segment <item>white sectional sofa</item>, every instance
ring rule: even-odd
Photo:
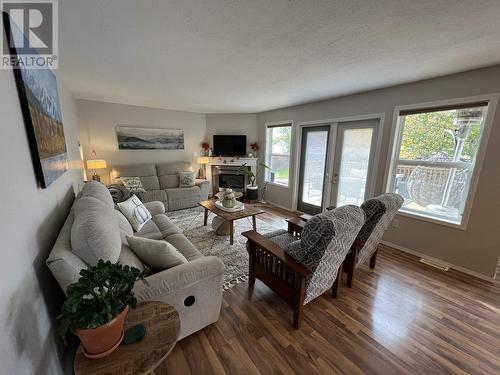
[[[85,259],[92,259],[91,263],[97,263],[98,258],[144,269],[144,265],[128,246],[126,236],[132,235],[161,240],[164,239],[173,244],[187,259],[187,263],[149,275],[146,279],[149,286],[141,282],[137,283],[134,291],[139,301],[155,300],[165,302],[173,306],[179,312],[181,323],[180,339],[193,333],[218,320],[221,306],[224,263],[217,257],[202,255],[164,213],[165,209],[163,203],[157,201],[146,203],[146,208],[151,212],[152,217],[139,232],[134,232],[126,218],[115,208],[111,195],[106,187],[99,182],[87,182],[75,201],[68,217],[46,262],[63,290],[78,280],[80,271],[89,265],[78,255],[85,251]]]

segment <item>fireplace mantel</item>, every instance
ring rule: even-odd
[[[251,168],[257,168],[258,158],[250,157],[209,157],[208,166],[225,166],[223,165],[231,166],[240,166],[245,164]]]

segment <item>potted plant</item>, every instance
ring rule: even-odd
[[[202,156],[208,156],[209,154],[210,145],[206,142],[202,142],[204,143],[201,143],[201,147],[203,151],[202,152]]]
[[[251,153],[253,153],[253,157],[257,157],[257,151],[259,150],[259,146],[257,142],[254,142],[250,144],[250,146],[253,152]]]
[[[268,166],[263,163],[259,163],[256,170],[255,175],[252,170],[244,163],[238,170],[238,174],[242,173],[246,175],[250,183],[246,187],[247,191],[246,194],[247,199],[252,200],[258,200],[258,185],[256,184],[258,176],[266,169],[272,170]]]
[[[56,332],[66,342],[66,336],[68,329],[79,337],[85,350],[84,354],[91,358],[101,358],[109,354],[116,349],[123,339],[123,328],[125,319],[130,307],[135,308],[137,301],[132,290],[136,281],[144,279],[146,270],[142,272],[136,268],[112,263],[108,261],[99,260],[97,265],[80,271],[81,276],[78,281],[68,286],[67,291],[67,298],[62,307],[62,314],[57,318],[58,326]]]

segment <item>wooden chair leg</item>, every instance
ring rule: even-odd
[[[254,269],[255,255],[255,244],[254,244],[250,242],[249,245],[249,278],[248,282],[250,287],[254,287],[255,283],[255,273]]]
[[[301,325],[303,318],[304,305],[305,289],[305,279],[299,277],[298,283],[298,287],[296,291],[294,308],[293,325],[295,329],[299,329]]]
[[[339,282],[339,280],[341,276],[341,271],[340,268],[336,279],[332,287],[332,296],[333,298],[337,298],[338,294]]]
[[[373,254],[371,258],[370,259],[370,268],[374,269],[376,265],[376,262],[378,250],[376,250]]]
[[[351,251],[346,258],[344,262],[344,266],[343,268],[346,273],[346,286],[351,287],[352,287],[353,280],[354,276],[356,259],[357,255],[357,250],[355,246],[351,247]]]

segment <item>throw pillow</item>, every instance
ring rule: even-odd
[[[127,189],[131,191],[133,193],[143,193],[146,191],[143,186],[142,183],[141,179],[138,177],[120,177],[119,179]]]
[[[151,214],[140,200],[135,195],[131,195],[133,196],[126,201],[117,203],[119,209],[128,220],[135,231],[139,231],[144,225],[147,222],[152,218]]]
[[[128,243],[133,252],[138,256],[145,265],[153,269],[160,270],[168,269],[188,262],[186,258],[171,244],[163,240],[156,240],[133,236],[126,236]]]
[[[179,187],[182,188],[191,187],[195,186],[195,176],[194,172],[179,172]]]

